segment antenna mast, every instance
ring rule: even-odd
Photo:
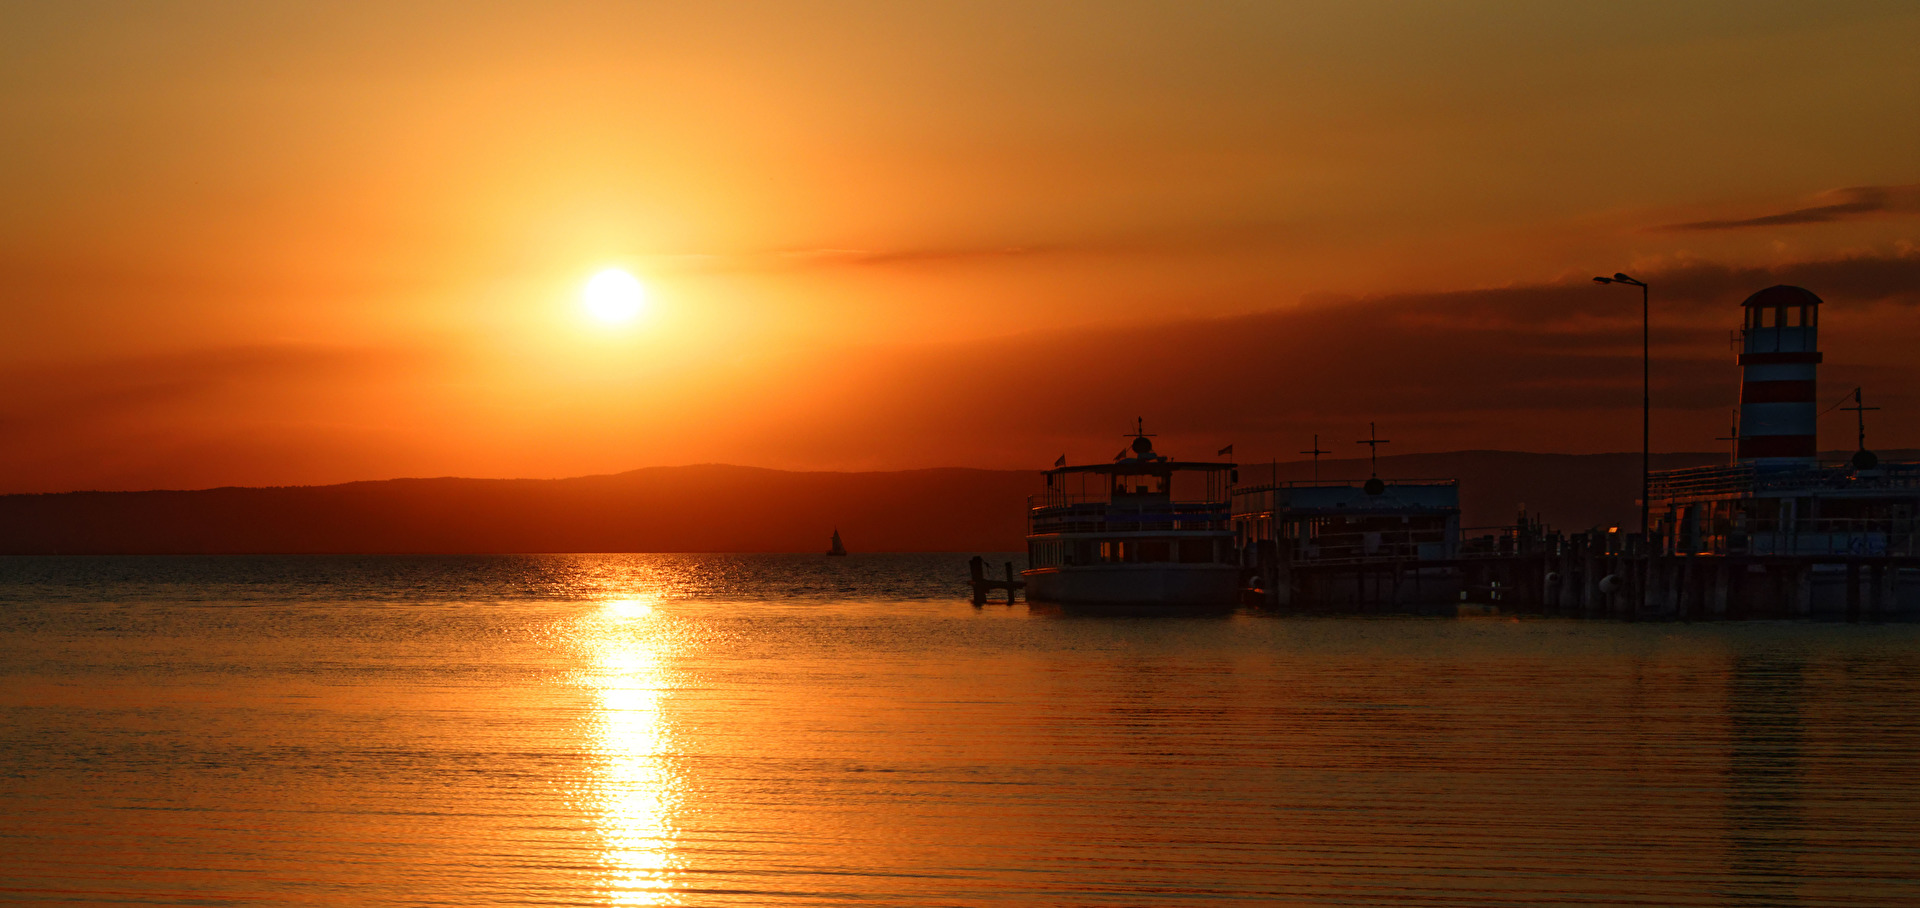
[[[1856,469],[1870,469],[1877,466],[1877,457],[1866,449],[1865,442],[1864,412],[1878,410],[1878,407],[1868,407],[1864,405],[1861,388],[1857,386],[1853,393],[1854,406],[1839,408],[1843,410],[1857,412],[1858,432],[1857,450],[1851,462]]]
[[[1369,439],[1357,441],[1356,443],[1368,445],[1370,449],[1370,468],[1372,477],[1377,479],[1377,445],[1390,443],[1390,440],[1378,439],[1374,423],[1369,422]]]
[[[1318,434],[1313,435],[1313,442],[1311,450],[1298,452],[1311,455],[1313,464],[1313,477],[1316,484],[1320,478],[1318,470],[1318,457],[1323,454],[1333,453],[1332,452],[1320,449],[1318,443]],[[1276,466],[1276,482],[1277,480],[1277,464]]]

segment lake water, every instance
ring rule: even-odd
[[[1061,614],[964,600],[965,555],[201,558],[0,558],[0,902],[152,905],[1920,905],[1920,627],[1780,623],[1683,625],[1500,619],[1304,619],[1251,612],[1200,618]]]

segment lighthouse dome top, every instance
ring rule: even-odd
[[[1811,306],[1819,306],[1822,301],[1815,294],[1801,287],[1789,285],[1776,285],[1759,291],[1748,297],[1742,305],[1747,308],[1765,308]]]

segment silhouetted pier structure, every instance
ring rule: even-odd
[[[1451,482],[1369,480],[1365,483],[1295,483],[1235,490],[1233,520],[1248,578],[1249,600],[1271,608],[1348,611],[1434,609],[1451,600],[1513,613],[1632,619],[1822,618],[1840,620],[1920,619],[1920,463],[1882,463],[1865,446],[1867,407],[1860,388],[1847,395],[1857,416],[1858,451],[1846,462],[1820,463],[1817,458],[1819,297],[1801,288],[1776,285],[1744,300],[1739,361],[1743,374],[1732,464],[1646,473],[1641,508],[1645,533],[1622,534],[1615,528],[1562,535],[1521,514],[1515,524],[1475,536],[1459,531],[1457,493]]]
[[[1525,522],[1463,541],[1455,558],[1411,558],[1404,550],[1346,559],[1317,559],[1288,564],[1283,546],[1256,546],[1250,550],[1248,604],[1279,610],[1324,613],[1446,612],[1465,605],[1506,614],[1608,619],[1690,621],[1810,618],[1841,621],[1920,620],[1920,554],[1912,531],[1897,536],[1889,550],[1859,555],[1845,550],[1788,554],[1767,551],[1731,553],[1661,551],[1657,535],[1652,553],[1641,535],[1602,530],[1565,534]]]
[[[986,578],[985,559],[976,555],[970,559],[969,566],[973,605],[985,605],[989,600],[991,592],[1003,590],[1006,595],[1005,602],[1010,605],[1015,603],[1018,592],[1026,587],[1024,581],[1015,579],[1015,570],[1012,561],[1005,562],[1005,580],[994,580]]]
[[[1349,613],[1457,610],[1599,618],[1691,620],[1813,618],[1856,621],[1920,620],[1920,463],[1883,463],[1866,448],[1866,403],[1858,387],[1832,407],[1856,413],[1858,451],[1844,463],[1818,461],[1819,298],[1803,288],[1775,285],[1743,301],[1743,325],[1737,333],[1742,382],[1731,464],[1653,472],[1642,470],[1641,533],[1621,533],[1618,527],[1560,534],[1522,511],[1513,525],[1462,531],[1458,484],[1453,480],[1382,479],[1371,456],[1372,475],[1364,481],[1318,480],[1319,436],[1314,437],[1315,480],[1237,487],[1237,470],[1227,463],[1230,543],[1241,570],[1243,602],[1269,609]],[[975,603],[1001,583],[986,580],[978,557],[973,570]],[[1154,553],[1124,560],[1167,561],[1174,550],[1161,540],[1145,540]],[[1387,444],[1369,423],[1368,447]],[[1620,274],[1606,281],[1644,285]]]

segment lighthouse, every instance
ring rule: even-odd
[[[1812,292],[1796,286],[1778,285],[1758,291],[1745,300],[1740,361],[1742,375],[1737,456],[1738,461],[1781,465],[1817,462],[1817,368],[1823,357],[1817,346],[1818,311],[1822,301]]]
[[[1862,450],[1851,463],[1821,464],[1817,458],[1817,372],[1823,357],[1816,340],[1821,299],[1801,286],[1772,286],[1746,298],[1740,339],[1742,380],[1735,464],[1652,472],[1649,497],[1658,515],[1653,553],[1687,556],[1649,573],[1655,594],[1644,601],[1690,614],[1696,602],[1709,613],[1731,615],[1789,617],[1825,616],[1867,621],[1920,603],[1902,565],[1920,555],[1920,462],[1884,462]],[[1711,582],[1674,580],[1686,571],[1699,578],[1703,570],[1714,572]],[[1765,574],[1768,582],[1740,582],[1745,574]]]

